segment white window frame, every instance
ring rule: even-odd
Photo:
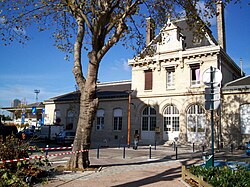
[[[123,114],[122,109],[118,108],[116,108],[115,110],[114,108],[113,116],[114,114],[113,119],[113,130],[116,131],[121,131],[122,129],[122,118],[123,120],[122,115]]]
[[[194,65],[190,65],[190,82],[191,86],[195,86],[200,85],[201,81],[200,82],[201,78],[201,73],[200,73],[201,71],[200,64],[192,64]]]
[[[60,109],[55,109],[54,112],[54,119],[53,120],[55,124],[57,122],[55,121],[59,118],[61,121],[61,113]]]
[[[104,129],[104,117],[105,113],[104,109],[98,109],[96,115],[96,130],[99,131]]]
[[[141,119],[142,127],[142,131],[151,131],[155,131],[156,123],[156,112],[155,108],[151,106],[147,106],[147,108],[146,106],[142,112],[142,121]],[[144,121],[147,122],[147,130],[144,127],[143,121],[144,123]],[[146,113],[146,114],[144,113],[145,111]]]
[[[179,132],[180,130],[180,124],[179,117],[180,119],[179,111],[175,105],[168,105],[164,110],[163,114],[164,130],[164,131],[171,132]],[[169,122],[169,124],[165,124],[168,122]],[[178,128],[178,130],[175,129]]]
[[[75,111],[73,110],[68,110],[67,113],[66,126],[71,123],[72,123],[72,128],[73,128],[75,116]],[[72,130],[71,128],[70,130]]]
[[[169,68],[166,68],[166,85],[167,89],[173,89],[175,86],[175,68],[173,67]]]
[[[205,124],[205,119],[206,121],[205,115],[205,111],[203,107],[201,105],[197,104],[190,105],[187,111],[187,130],[190,132],[197,133],[201,132],[205,132],[206,129]],[[188,129],[192,128],[195,130],[190,130]],[[200,130],[204,129],[203,130],[203,131]]]

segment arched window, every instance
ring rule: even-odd
[[[117,131],[122,130],[122,109],[114,109],[114,121],[113,119],[114,126],[114,130]]]
[[[75,117],[75,111],[73,110],[68,110],[67,113],[66,126],[66,130],[72,130],[73,128],[74,121]]]
[[[55,124],[60,124],[61,120],[61,114],[60,109],[55,109],[54,112],[54,120],[53,120]]]
[[[250,134],[250,104],[244,104],[240,106],[240,117],[241,133],[244,134]]]
[[[142,131],[155,131],[156,123],[156,111],[153,107],[149,106],[148,106],[143,110],[142,115]]]
[[[169,132],[175,131],[179,131],[179,112],[175,105],[170,105],[166,107],[163,114],[164,120],[164,131],[171,131]]]
[[[197,133],[201,132],[205,132],[205,111],[201,105],[195,104],[190,106],[187,111],[187,128],[189,132],[193,132]]]
[[[97,116],[96,114],[97,117],[96,130],[100,130],[104,129],[104,110],[102,109],[98,109],[97,112]]]

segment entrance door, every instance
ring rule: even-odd
[[[205,115],[205,111],[201,105],[197,105],[191,105],[188,110],[187,113],[187,134],[188,142],[201,142],[205,141],[205,129],[206,131],[205,125],[206,119]]]
[[[143,110],[142,115],[141,135],[141,139],[145,141],[146,142],[154,142],[155,140],[155,136],[156,118],[156,111],[153,107],[149,106],[148,106]]]
[[[178,139],[180,130],[179,127],[179,112],[175,105],[171,105],[166,107],[163,113],[163,131],[164,129],[163,135],[163,139],[166,140],[170,140],[174,141],[177,136]]]

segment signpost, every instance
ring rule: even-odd
[[[214,167],[214,115],[213,111],[217,109],[219,107],[220,103],[220,89],[218,86],[220,83],[222,79],[222,74],[220,70],[214,67],[210,66],[210,68],[206,69],[204,73],[203,74],[203,83],[208,86],[210,87],[206,88],[205,89],[205,109],[211,111],[211,136],[212,146],[211,144],[212,150],[212,167]]]

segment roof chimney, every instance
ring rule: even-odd
[[[225,28],[224,11],[224,6],[222,0],[218,0],[217,3],[216,7],[217,9],[217,31],[218,39],[218,43],[224,50],[225,52],[226,50],[226,43],[225,32]]]
[[[152,40],[154,37],[155,33],[154,28],[155,28],[155,24],[153,19],[149,17],[150,18],[146,18],[146,25],[147,23],[146,28],[146,46],[148,46],[148,45]]]

